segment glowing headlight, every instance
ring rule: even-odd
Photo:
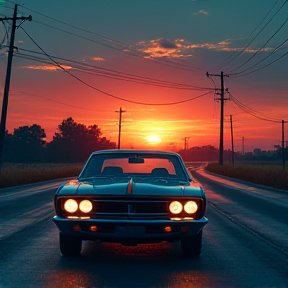
[[[191,214],[195,213],[198,209],[198,205],[197,204],[195,201],[189,201],[184,205],[184,209],[186,213]]]
[[[173,214],[177,214],[181,213],[183,209],[183,205],[179,202],[178,201],[174,201],[170,203],[169,208],[170,212]]]
[[[78,208],[78,203],[73,199],[67,199],[69,200],[65,201],[64,206],[64,208],[67,212],[72,213],[76,212]]]
[[[87,213],[88,213],[92,210],[93,206],[91,202],[91,201],[88,200],[84,200],[80,202],[79,208],[82,212]]]

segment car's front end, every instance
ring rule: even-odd
[[[59,187],[55,195],[55,210],[56,214],[53,219],[60,231],[60,247],[63,255],[73,254],[70,249],[65,249],[74,241],[79,247],[79,241],[86,240],[121,243],[125,245],[136,245],[140,243],[155,243],[163,241],[175,242],[180,240],[185,251],[192,256],[198,256],[201,251],[202,228],[209,222],[205,215],[206,211],[206,197],[202,188],[191,181],[188,177],[180,179],[173,175],[173,177],[152,177],[143,174],[136,176],[128,173],[127,175],[118,175],[95,177],[79,177],[76,181],[71,181]],[[196,241],[194,246],[200,245],[196,251],[190,248],[191,241]],[[141,166],[133,161],[134,165]]]
[[[130,194],[123,196],[117,196],[113,195],[105,196],[60,196],[56,197],[56,215],[53,220],[61,232],[65,234],[77,236],[84,240],[96,240],[125,243],[144,243],[164,241],[177,241],[184,237],[196,235],[204,227],[208,220],[205,216],[206,199],[197,197],[153,196],[142,196]]]

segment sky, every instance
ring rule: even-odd
[[[0,0],[0,17],[13,17],[14,5],[18,4],[18,16],[32,16],[32,21],[17,22],[12,69],[6,127],[10,134],[17,127],[38,124],[45,130],[49,143],[62,120],[72,117],[76,122],[88,125],[98,125],[102,132],[102,137],[118,143],[119,116],[121,107],[121,148],[161,149],[177,151],[184,148],[185,141],[189,147],[209,145],[219,147],[220,123],[220,105],[221,71],[224,76],[225,99],[224,108],[224,149],[231,149],[231,122],[232,126],[235,151],[271,150],[280,143],[282,135],[282,120],[284,120],[285,139],[288,139],[288,40],[288,3],[284,0],[120,0],[87,0],[83,1],[67,0],[26,0],[16,1]],[[0,22],[0,100],[1,106],[5,82],[11,21]]]

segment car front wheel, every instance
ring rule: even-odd
[[[182,251],[185,257],[193,258],[197,258],[201,253],[202,241],[202,229],[196,236],[186,237],[188,238],[183,238],[181,241],[181,245]]]
[[[74,256],[78,256],[80,254],[82,247],[82,240],[78,238],[72,236],[66,235],[60,232],[59,234],[60,250],[63,256],[70,257]]]

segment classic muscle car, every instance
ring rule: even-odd
[[[63,256],[77,256],[81,252],[82,240],[89,240],[120,243],[124,245],[136,245],[142,243],[158,243],[162,241],[176,242],[180,241],[182,250],[185,256],[195,258],[201,253],[203,227],[207,224],[208,220],[205,216],[206,210],[206,196],[201,186],[193,181],[180,155],[172,152],[148,150],[105,150],[92,153],[83,168],[78,178],[61,185],[56,192],[54,202],[56,215],[52,219],[59,229],[60,250]]]

